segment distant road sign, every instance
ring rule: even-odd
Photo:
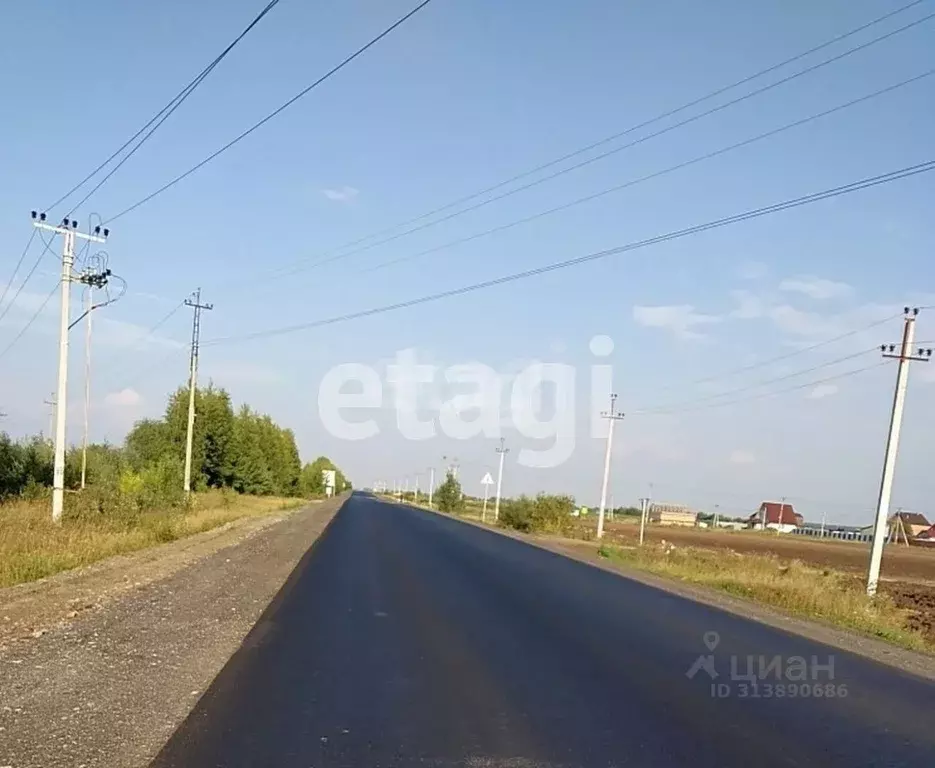
[[[493,480],[491,475],[488,471],[482,479],[481,482],[482,485],[488,486],[493,484]]]

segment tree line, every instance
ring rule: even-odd
[[[228,489],[252,495],[315,496],[325,492],[322,470],[336,470],[336,492],[351,488],[350,482],[331,460],[322,456],[303,466],[292,430],[278,425],[267,415],[258,413],[245,404],[235,412],[227,390],[210,386],[195,391],[196,417],[193,433],[192,464],[192,486],[195,491],[211,488]],[[127,436],[122,447],[105,444],[88,445],[87,482],[89,486],[107,486],[140,492],[147,487],[163,490],[172,497],[171,488],[182,490],[189,394],[188,387],[181,387],[169,396],[163,418],[138,421]],[[16,442],[3,432],[0,436],[0,498],[40,493],[52,483],[52,447],[48,441],[36,436]],[[81,448],[72,447],[67,451],[65,485],[72,489],[80,488]]]

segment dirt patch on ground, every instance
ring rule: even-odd
[[[869,543],[828,540],[817,540],[785,534],[738,531],[716,531],[707,529],[651,526],[646,529],[646,540],[653,542],[667,541],[680,545],[730,550],[743,553],[773,554],[782,558],[797,559],[807,563],[855,573],[865,573],[869,559]],[[886,580],[929,581],[935,583],[935,548],[910,547],[892,544],[885,548],[882,577]],[[612,543],[631,545],[638,541],[639,525],[614,521],[606,524],[605,537]],[[577,524],[582,533],[593,531],[597,523],[592,519]]]
[[[924,634],[929,638],[931,642],[935,643],[935,585],[900,582],[882,584],[881,591],[891,597],[898,607],[905,609],[910,612],[907,623],[908,627]]]

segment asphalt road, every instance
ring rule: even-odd
[[[935,684],[884,666],[694,602],[458,521],[355,494],[308,554],[243,645],[153,763],[156,767],[389,766],[623,766],[715,768],[790,766],[935,766]],[[778,662],[796,680],[762,680],[755,689],[744,679],[749,656]],[[706,658],[692,679],[687,674],[701,656]]]

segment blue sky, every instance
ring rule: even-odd
[[[204,318],[204,340],[308,322],[411,298],[599,250],[933,158],[934,76],[783,134],[536,221],[417,258],[413,255],[679,163],[915,76],[935,67],[935,21],[928,22],[767,93],[519,194],[417,233],[318,267],[311,266],[336,248],[456,200],[707,93],[899,7],[880,0],[619,3],[597,0],[563,3],[437,0],[367,54],[197,174],[113,224],[109,263],[130,284],[126,298],[97,315],[92,438],[118,441],[135,419],[161,412],[166,393],[184,379],[190,313],[179,311],[147,342],[139,337],[199,284],[216,308]],[[441,465],[441,454],[460,456],[472,491],[485,466],[495,464],[495,439],[405,441],[392,428],[392,414],[382,413],[380,437],[354,444],[327,435],[317,415],[318,382],[336,364],[356,361],[381,369],[402,348],[441,366],[478,360],[509,377],[531,360],[565,363],[577,368],[580,434],[573,457],[552,471],[508,465],[506,491],[566,490],[590,504],[598,497],[603,441],[586,435],[588,343],[598,333],[614,338],[615,383],[624,412],[682,402],[809,368],[899,337],[899,321],[752,372],[697,385],[699,379],[799,348],[893,315],[906,303],[935,304],[931,175],[927,174],[853,195],[437,303],[271,338],[205,346],[201,372],[296,431],[304,455],[331,454],[361,485]],[[47,205],[113,151],[235,36],[263,4],[251,1],[132,3],[102,0],[89,9],[46,0],[9,8],[0,38],[0,88],[7,106],[0,129],[0,280],[7,280],[29,235],[28,210]],[[825,386],[726,407],[626,419],[617,434],[613,472],[614,499],[629,502],[648,490],[668,500],[747,511],[772,496],[798,499],[805,514],[862,523],[873,507],[895,370],[887,366]],[[246,129],[413,6],[400,0],[282,1],[125,166],[75,216],[85,225],[92,212],[111,217]],[[1,363],[0,404],[13,435],[45,430],[55,378],[55,301]],[[930,464],[935,375],[914,366],[894,503],[935,514]],[[728,96],[736,96],[933,12],[928,1]],[[56,262],[48,256],[0,326],[2,349],[56,282]],[[71,349],[70,438],[79,438],[83,349],[77,336]],[[870,356],[774,385],[778,389],[875,362]],[[935,340],[935,309],[919,319],[919,338]],[[275,269],[298,263],[310,268],[273,280]]]

